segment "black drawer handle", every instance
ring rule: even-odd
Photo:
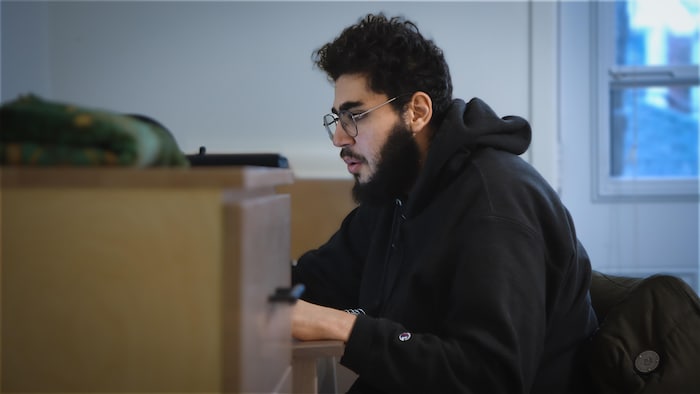
[[[289,288],[277,288],[273,294],[268,297],[268,302],[286,302],[292,304],[298,300],[305,289],[305,286],[302,284],[298,284],[293,287]]]

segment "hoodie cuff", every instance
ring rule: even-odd
[[[358,374],[360,373],[361,366],[368,364],[367,361],[371,354],[372,342],[373,319],[363,314],[358,314],[345,347],[344,353],[339,362]]]

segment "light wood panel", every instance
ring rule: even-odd
[[[2,245],[2,379],[2,392],[290,392],[291,338],[289,328],[290,304],[269,304],[266,297],[278,287],[289,287],[289,196],[273,194],[275,185],[292,179],[289,171],[252,169],[192,171],[186,170],[40,170],[2,169]]]
[[[293,184],[284,185],[277,188],[278,192],[290,194],[291,198],[291,258],[296,259],[305,252],[323,244],[338,230],[343,219],[356,205],[352,198],[351,192],[354,180],[326,179],[296,179]]]

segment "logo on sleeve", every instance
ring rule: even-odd
[[[399,334],[398,339],[403,342],[408,341],[411,337],[411,333],[407,332],[402,332],[404,333]]]

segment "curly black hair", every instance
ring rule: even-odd
[[[401,17],[387,18],[383,13],[366,15],[356,24],[348,27],[334,40],[314,51],[312,58],[316,66],[325,72],[331,81],[335,81],[341,76],[347,74],[362,74],[368,77],[369,87],[372,91],[385,94],[389,97],[420,91],[427,93],[433,102],[433,117],[430,123],[435,126],[441,121],[452,100],[452,83],[450,73],[442,51],[433,41],[425,38],[414,23]],[[401,110],[410,98],[407,94],[391,103],[397,110]]]

